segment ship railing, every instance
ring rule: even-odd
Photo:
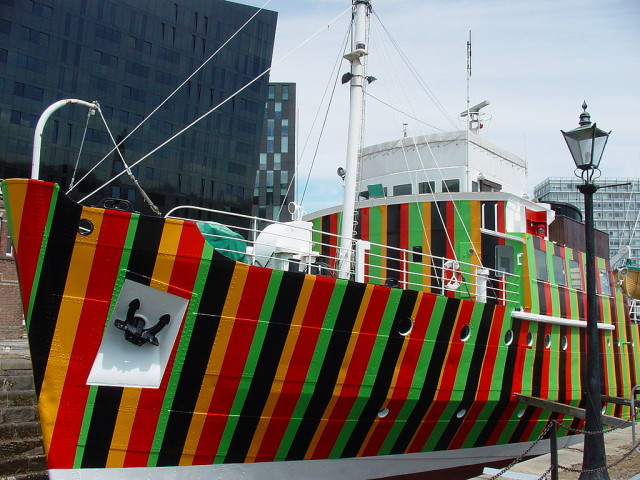
[[[629,315],[631,322],[635,323],[636,324],[640,324],[640,301],[632,298],[629,302]]]
[[[521,301],[519,292],[518,275],[455,259],[362,240],[354,240],[351,258],[351,279],[361,282],[423,291],[462,298],[469,298],[476,301],[519,305]],[[224,233],[211,233],[203,232],[203,236],[211,242],[220,253],[236,258],[244,258],[245,263],[279,270],[294,271],[337,278],[339,248],[341,235],[311,228],[311,222],[282,222],[230,212],[184,205],[175,208],[165,215],[172,218],[190,219],[174,215],[178,209],[187,209],[205,212],[219,222],[197,221],[204,223],[216,223],[224,225],[243,238],[245,246],[242,250],[219,244],[232,238]]]

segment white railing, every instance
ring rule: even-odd
[[[636,299],[630,299],[629,306],[629,312],[630,318],[633,323],[640,324],[640,301]]]
[[[516,275],[453,259],[356,239],[350,261],[351,278],[357,281],[401,288],[427,291],[440,294],[455,293],[461,298],[471,298],[482,303],[491,300],[503,303],[521,304],[521,300]],[[228,233],[202,233],[220,253],[243,256],[245,263],[274,269],[337,277],[340,236],[311,228],[311,222],[280,222],[229,212],[186,206],[173,208],[166,216],[185,219],[174,215],[180,208],[207,212],[221,221],[216,225],[223,225],[233,231]],[[232,238],[234,234],[242,237],[244,249],[214,245]],[[206,224],[215,222],[197,221]]]

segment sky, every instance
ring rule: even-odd
[[[560,131],[577,127],[584,99],[593,123],[611,133],[600,167],[603,177],[640,177],[640,121],[640,1],[632,0],[427,0],[373,0],[367,73],[378,78],[367,90],[364,146],[401,138],[405,122],[409,136],[464,129],[459,115],[467,106],[467,84],[471,106],[489,100],[481,136],[528,161],[529,195],[536,185],[548,177],[573,177],[574,165]],[[348,61],[339,59],[350,19],[350,0],[239,0],[243,3],[279,12],[270,82],[295,82],[297,86],[299,179],[297,202],[303,201],[304,211],[311,212],[342,202],[342,182],[335,170],[345,164],[348,105],[348,85],[336,85],[331,109],[325,120],[326,102],[320,105],[325,90],[331,94],[336,76],[349,70]],[[471,34],[471,76],[467,82],[467,43]],[[379,99],[411,115],[412,119],[381,104]],[[413,70],[406,67],[402,57],[408,58]],[[318,144],[320,127],[325,123],[324,132]],[[312,162],[313,166],[306,191],[305,186]]]

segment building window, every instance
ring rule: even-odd
[[[281,124],[281,135],[284,136],[288,136],[289,134],[289,120],[287,119],[282,119]]]
[[[13,256],[13,247],[10,234],[8,235],[6,239],[6,242],[5,255],[10,257]]]
[[[283,153],[287,153],[289,152],[288,147],[289,138],[288,136],[285,136],[281,137],[281,147],[280,151]]]
[[[275,102],[274,106],[275,118],[280,119],[282,115],[282,103],[280,102]]]
[[[275,100],[275,86],[273,85],[269,85],[268,88],[268,100]]]
[[[283,85],[282,88],[282,101],[288,101],[289,99],[289,86],[287,85]]]

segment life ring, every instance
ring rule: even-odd
[[[443,266],[443,285],[445,289],[450,290],[456,290],[460,287],[462,280],[462,274],[460,270],[460,266],[458,261],[453,260],[447,260]]]

